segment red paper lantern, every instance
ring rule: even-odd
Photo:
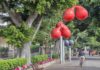
[[[61,27],[65,26],[63,25],[65,24],[61,21],[60,21],[56,24],[56,28]]]
[[[62,31],[65,30],[69,30],[69,28],[65,25],[63,25],[61,29]]]
[[[68,38],[72,37],[71,36],[71,33],[68,27],[66,25],[66,27],[61,29],[61,33],[63,37]]]
[[[88,16],[88,12],[84,7],[80,6],[75,6],[76,10],[75,14],[77,19],[80,20],[85,20]]]
[[[54,39],[60,38],[61,36],[60,28],[54,28],[51,33],[51,37]]]
[[[65,10],[63,17],[64,21],[67,22],[72,21],[75,17],[74,10],[74,6],[73,8],[69,8]]]
[[[61,29],[70,29],[61,21],[57,23],[56,27],[58,28],[59,27]]]

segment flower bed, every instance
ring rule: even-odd
[[[48,59],[37,63],[40,65],[45,64],[54,60],[55,59],[48,58]]]
[[[41,69],[46,67],[54,63],[55,62],[54,59],[48,58],[48,56],[46,55],[35,55],[37,56],[33,56],[32,59],[32,64],[30,65],[24,65],[19,67],[19,66],[14,69],[17,70],[25,70],[34,69],[35,68],[37,70],[40,68]]]
[[[54,59],[51,59],[53,58],[48,58],[48,56],[46,55],[36,55],[38,56],[33,56],[32,61],[33,64],[38,64],[39,67],[46,67],[55,62],[54,60],[56,57],[57,59],[57,55],[54,55]]]
[[[56,62],[54,59],[48,58],[48,60],[41,62],[40,62],[38,66],[40,67],[38,68],[44,68],[49,66]]]

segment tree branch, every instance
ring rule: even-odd
[[[42,15],[38,21],[38,24],[35,32],[32,38],[33,41],[37,33],[40,28],[42,21]]]
[[[34,14],[30,15],[26,21],[28,24],[30,28],[32,24],[37,17],[39,15],[36,13],[32,13]]]
[[[20,15],[13,10],[10,11],[6,3],[3,2],[3,6],[4,8],[8,13],[11,19],[16,26],[20,26],[20,24],[22,20]]]

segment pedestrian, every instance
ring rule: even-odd
[[[80,64],[81,68],[85,60],[85,54],[84,49],[80,49],[79,53],[78,57],[79,55]]]

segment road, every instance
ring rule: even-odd
[[[100,70],[100,57],[96,56],[88,56],[86,61],[85,61],[82,69],[79,65],[79,61],[77,57],[73,57],[71,62],[69,62],[68,59],[65,63],[61,64],[59,62],[52,65],[46,68],[45,70]]]

